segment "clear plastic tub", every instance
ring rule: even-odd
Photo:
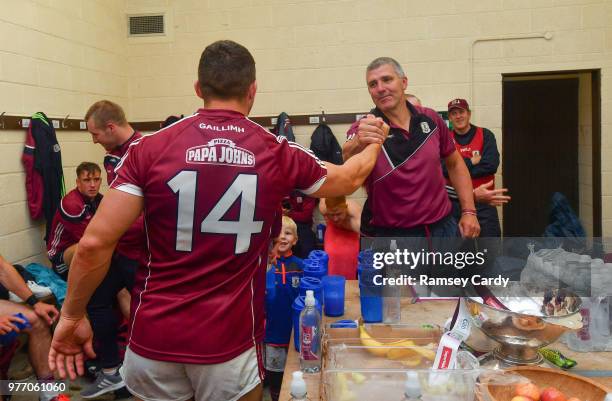
[[[404,396],[404,391],[406,379],[406,370],[375,370],[355,369],[330,369],[325,371],[323,375],[324,395],[326,401],[392,400],[402,400]],[[479,374],[479,370],[460,370],[434,371],[429,369],[414,370],[417,374],[421,392],[421,401],[474,401],[476,380]]]
[[[494,370],[468,367],[460,369],[444,370],[437,370],[429,368],[407,369],[389,369],[329,368],[324,371],[322,376],[323,392],[323,400],[328,401],[403,400],[407,380],[411,380],[410,387],[415,388],[414,380],[418,380],[418,385],[422,401],[497,401],[489,397],[492,391],[496,393],[501,389],[514,388],[515,384],[528,382],[526,378],[518,374],[501,370]]]
[[[322,381],[323,399],[327,401],[343,401],[376,400],[385,398],[402,400],[408,371],[417,373],[423,400],[453,401],[458,400],[473,401],[476,378],[480,373],[478,360],[466,351],[460,351],[459,365],[462,369],[446,370],[433,370],[432,367],[441,334],[441,328],[435,325],[381,324],[366,325],[358,328],[326,329]]]

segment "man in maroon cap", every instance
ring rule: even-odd
[[[457,98],[448,103],[449,119],[453,126],[453,135],[456,148],[463,158],[471,176],[473,189],[479,188],[482,184],[488,184],[494,187],[495,174],[499,165],[499,155],[494,134],[486,128],[478,127],[470,123],[471,113],[468,102],[464,99]],[[499,220],[496,207],[486,203],[477,203],[476,207],[478,220],[481,228],[481,237],[499,237],[501,233]],[[447,179],[447,186],[453,205],[453,212],[455,216],[460,215],[461,208],[455,192],[451,185],[446,169],[443,170]]]

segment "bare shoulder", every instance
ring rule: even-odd
[[[362,205],[356,201],[351,199],[347,199],[347,205],[349,213],[349,215],[354,216],[360,216],[362,211]]]
[[[325,214],[327,210],[326,205],[325,198],[320,198],[319,206],[319,210],[321,214]]]

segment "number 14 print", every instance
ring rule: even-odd
[[[263,221],[254,221],[257,190],[257,175],[249,174],[239,174],[203,220],[200,225],[200,233],[230,234],[236,235],[235,253],[239,254],[247,252],[249,248],[252,234],[256,234],[262,231]],[[198,171],[182,170],[168,182],[169,187],[178,195],[177,230],[176,239],[176,251],[191,251],[192,247],[197,180]],[[239,219],[235,221],[222,220],[223,217],[240,196],[240,208]]]

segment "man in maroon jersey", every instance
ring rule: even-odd
[[[88,316],[92,323],[95,334],[98,353],[96,364],[100,369],[95,382],[81,391],[82,398],[91,398],[124,387],[118,371],[121,361],[117,338],[119,325],[115,310],[115,303],[120,291],[125,291],[126,286],[131,288],[135,266],[130,260],[115,252],[112,259],[111,267],[89,301],[87,307]],[[101,181],[101,169],[96,163],[84,162],[77,167],[76,188],[71,191],[61,200],[60,205],[54,217],[47,245],[48,255],[54,270],[66,281],[69,268],[78,243],[96,212],[103,197],[99,192]]]
[[[115,168],[132,143],[143,136],[134,130],[128,122],[121,106],[108,100],[101,100],[90,106],[84,118],[94,143],[99,143],[107,152],[104,158],[104,166],[109,186],[115,178]],[[117,298],[123,315],[127,318],[130,313],[130,292],[133,286],[136,268],[144,250],[144,230],[142,214],[130,227],[117,244],[112,266],[112,286],[103,285],[96,293],[101,293]],[[113,344],[112,350],[105,348],[100,362],[102,370],[96,375],[96,381],[82,391],[81,396],[85,398],[91,398],[115,390],[123,385],[118,371],[120,351],[117,345],[119,324],[115,319],[102,326],[107,328],[107,333],[103,334],[109,345]],[[110,316],[113,311],[109,310],[102,316]],[[113,304],[107,305],[107,309],[112,308]],[[94,327],[97,335],[99,329]],[[121,289],[117,294],[116,287]],[[107,356],[114,355],[113,359]],[[105,284],[110,280],[105,279]]]
[[[49,259],[52,263],[52,269],[66,281],[68,276],[68,270],[78,242],[95,213],[102,199],[102,194],[99,193],[101,182],[101,169],[97,164],[89,162],[83,162],[76,168],[76,187],[63,197],[53,219],[49,236],[47,240],[47,251]]]
[[[142,137],[140,133],[134,130],[128,122],[121,106],[108,100],[101,100],[91,105],[85,116],[87,128],[92,137],[93,143],[99,143],[107,152],[104,158],[104,166],[107,176],[107,182],[109,187],[116,176],[114,169],[125,154],[130,144]],[[132,260],[140,260],[144,244],[143,218],[139,218],[122,237],[117,246],[117,252]]]
[[[296,189],[309,196],[322,197],[352,193],[362,184],[376,161],[384,136],[341,166],[320,162],[308,149],[272,134],[246,117],[251,109],[257,89],[254,59],[245,47],[231,41],[218,41],[208,46],[201,55],[195,91],[205,104],[197,113],[132,144],[116,169],[117,177],[80,243],[73,261],[67,295],[49,355],[51,365],[61,376],[82,374],[84,354],[91,357],[91,332],[84,308],[88,298],[105,273],[112,250],[121,235],[144,209],[147,244],[146,264],[142,281],[138,275],[132,302],[131,336],[122,371],[127,387],[140,399],[255,400],[261,399],[261,343],[264,332],[264,306],[265,272],[272,227],[282,199]],[[379,119],[377,125],[384,134],[388,129]]]

